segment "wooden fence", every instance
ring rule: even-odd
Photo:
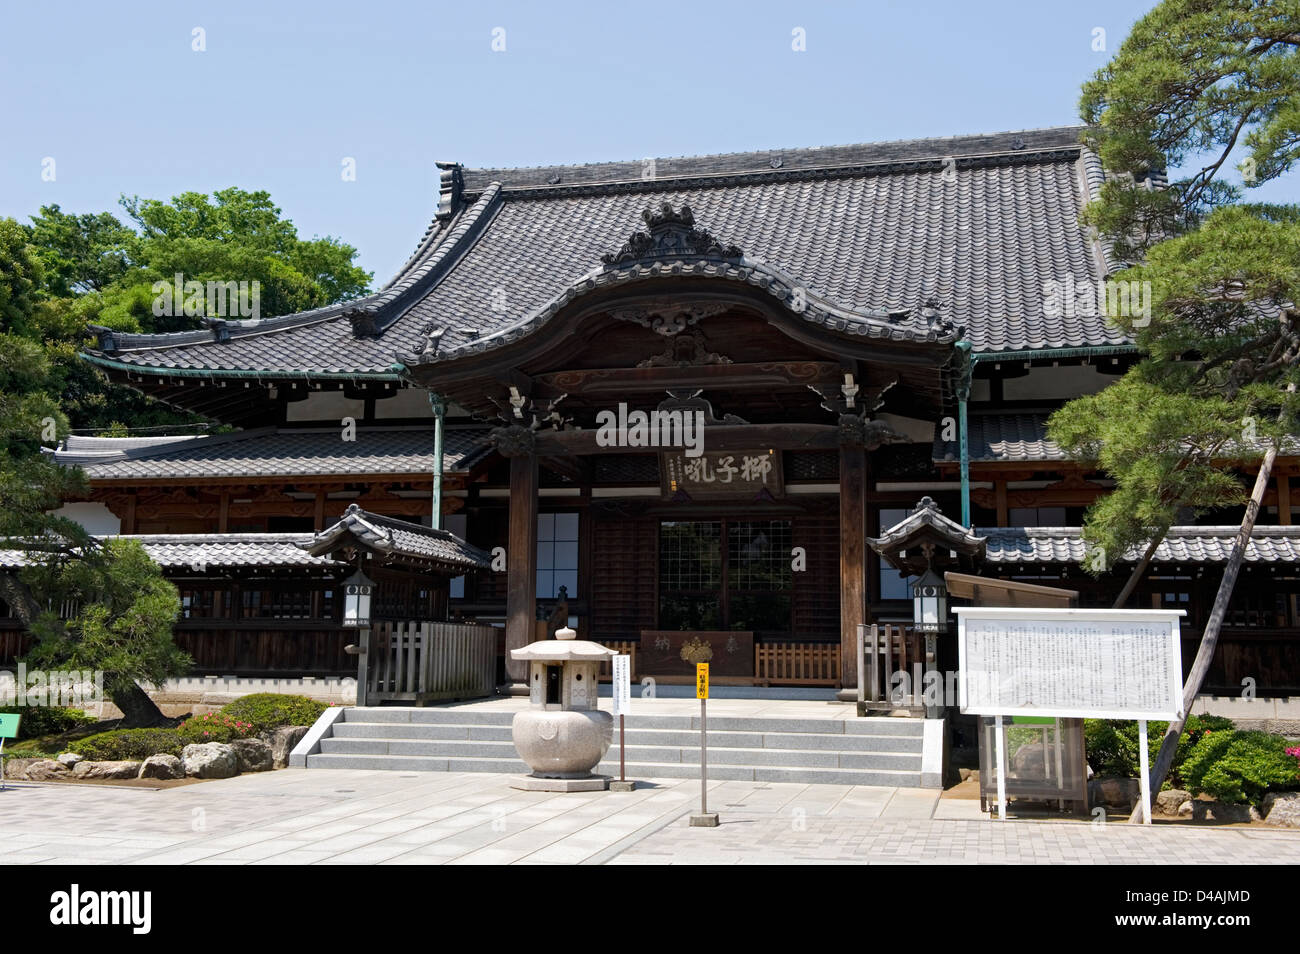
[[[794,643],[761,643],[755,645],[755,685],[775,684],[797,686],[838,686],[840,682],[840,644]]]
[[[638,642],[630,640],[605,640],[601,643],[608,648],[631,657],[629,664],[630,681],[634,683],[638,680],[637,659]],[[601,681],[612,681],[612,661],[606,660],[600,666],[598,677]]]
[[[754,646],[754,672],[753,683],[757,685],[840,686],[840,647],[838,643],[810,643],[782,642],[758,644]],[[639,678],[637,653],[640,644],[633,640],[601,640],[602,644],[621,653],[631,656],[630,666],[631,680],[635,683]],[[602,663],[599,675],[604,682],[611,679],[611,664],[607,661]],[[681,681],[693,681],[690,668],[683,662]]]
[[[381,621],[370,632],[368,651],[361,661],[360,681],[364,680],[367,688],[364,704],[374,705],[386,702],[424,703],[491,696],[495,692],[497,628],[482,624],[408,621],[399,622]]]
[[[863,635],[863,648],[864,658],[859,675],[859,699],[869,703],[913,708],[923,706],[923,674],[926,668],[923,636],[911,627],[894,624],[871,624],[858,628]],[[899,673],[907,675],[905,679],[895,677]]]

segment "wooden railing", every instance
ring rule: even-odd
[[[368,652],[362,660],[362,673],[367,685],[365,704],[372,705],[387,702],[423,703],[491,696],[495,690],[497,629],[484,624],[408,621],[376,623],[370,634]]]
[[[923,676],[926,666],[924,651],[924,637],[910,627],[894,624],[871,624],[861,627],[863,659],[859,674],[859,700],[868,703],[911,708],[923,706]],[[905,679],[895,679],[899,673],[907,675]]]
[[[638,642],[630,640],[606,640],[601,643],[608,648],[631,657],[629,665],[630,681],[634,683],[638,680],[637,659]],[[610,681],[612,677],[612,663],[608,659],[600,664],[598,678],[602,681]]]
[[[755,685],[775,684],[782,685],[835,686],[840,685],[840,644],[792,643],[761,643],[754,646],[755,662]]]

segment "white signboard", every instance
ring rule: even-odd
[[[1179,620],[1184,610],[1035,609],[984,607],[958,607],[959,701],[961,712],[982,715],[1020,715],[1149,720],[1172,720],[1182,714],[1182,674]]]
[[[630,656],[625,653],[612,657],[612,683],[613,715],[630,715]]]

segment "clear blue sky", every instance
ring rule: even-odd
[[[845,143],[1073,124],[1080,83],[1105,62],[1152,0],[920,2],[509,3],[284,2],[22,3],[7,0],[0,21],[0,214],[25,220],[43,204],[56,202],[69,212],[114,210],[120,193],[159,198],[232,186],[267,189],[304,237],[332,234],[358,247],[361,262],[381,284],[412,250],[434,211],[438,179],[434,160],[451,159],[473,166],[534,165]],[[356,158],[357,181],[341,181],[343,157]],[[43,158],[55,158],[56,181],[41,181]],[[1092,50],[1097,27],[1106,30],[1107,53]],[[794,29],[806,31],[806,51],[791,50]],[[196,26],[205,32],[206,52],[191,50]],[[505,51],[493,52],[493,30],[504,28]]]

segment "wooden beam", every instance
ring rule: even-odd
[[[508,681],[514,686],[527,686],[527,664],[510,658],[511,650],[521,648],[534,641],[536,613],[536,577],[538,474],[538,459],[533,455],[510,457],[510,485],[507,556],[506,658],[505,662]]]
[[[838,448],[840,431],[835,424],[789,424],[710,425],[703,432],[704,447],[708,452],[768,448],[790,450],[825,450]],[[597,444],[598,431],[594,429],[561,431],[538,431],[535,438],[537,455],[544,457],[611,453],[611,448]],[[616,451],[624,453],[655,453],[673,448],[654,448],[618,447]]]
[[[843,445],[839,453],[840,558],[841,688],[857,686],[857,626],[866,622],[865,564],[865,495],[867,483],[866,451],[860,446]]]
[[[661,392],[665,390],[704,389],[754,390],[781,387],[800,389],[808,385],[836,385],[843,376],[837,363],[814,361],[774,361],[675,367],[646,367],[568,370],[539,375],[537,380],[560,392],[576,395],[621,395],[631,393]]]

